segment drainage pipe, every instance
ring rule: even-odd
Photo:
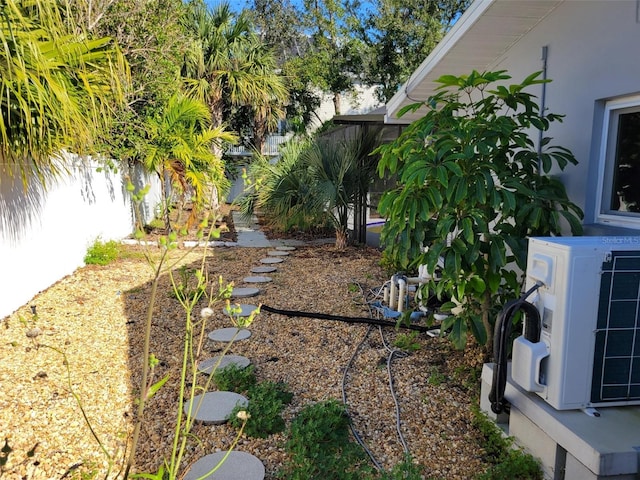
[[[261,311],[278,314],[286,316],[295,317],[313,318],[318,319],[344,322],[349,323],[356,323],[376,325],[394,328],[401,328],[423,332],[428,332],[439,329],[439,326],[428,326],[409,324],[405,324],[401,322],[396,322],[383,320],[367,317],[348,317],[321,313],[297,311],[277,309],[266,305],[261,305]]]

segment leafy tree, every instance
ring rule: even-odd
[[[73,0],[73,14],[78,24],[94,34],[109,36],[116,41],[128,62],[131,82],[126,92],[126,102],[115,110],[111,123],[101,133],[101,147],[104,154],[119,160],[121,164],[134,164],[143,161],[147,148],[148,138],[145,120],[165,108],[170,98],[181,89],[180,70],[188,42],[181,21],[184,11],[182,0]]]
[[[504,298],[515,298],[521,287],[521,273],[526,267],[527,235],[559,235],[566,221],[574,234],[581,234],[582,211],[568,199],[563,185],[557,178],[547,175],[555,165],[562,170],[568,164],[577,163],[572,153],[563,147],[550,145],[551,138],[543,138],[539,151],[530,135],[535,131],[547,131],[553,121],[561,121],[561,116],[551,113],[542,116],[534,96],[525,92],[526,88],[543,82],[535,72],[518,84],[503,85],[510,78],[504,71],[480,73],[474,71],[470,75],[458,76],[447,75],[439,78],[440,90],[426,102],[410,105],[404,112],[426,107],[426,115],[405,129],[397,140],[380,148],[379,174],[397,173],[399,187],[384,194],[378,209],[387,219],[382,235],[386,256],[401,268],[423,265],[434,275],[440,261],[444,261],[440,281],[430,283],[429,288],[441,297],[446,296],[452,300],[443,307],[455,314],[443,322],[442,326],[458,349],[465,346],[469,328],[479,342],[491,347],[491,318]]]
[[[303,12],[290,1],[264,0],[254,0],[248,13],[257,29],[257,33],[262,41],[273,50],[278,65],[281,70],[283,80],[289,93],[289,97],[285,107],[288,129],[298,133],[304,133],[314,119],[321,121],[317,116],[316,112],[320,106],[321,100],[318,89],[314,87],[315,76],[304,59],[305,55],[310,50],[310,37],[305,32],[305,26],[303,22]]]
[[[352,20],[348,3],[334,0],[304,0],[306,25],[310,36],[310,47],[304,56],[304,65],[311,76],[313,84],[324,92],[332,94],[335,114],[340,116],[341,110],[341,95],[345,92],[350,92],[354,90],[354,85],[362,66],[362,54],[363,46],[361,41],[351,33]]]
[[[466,8],[470,2],[469,0],[378,0],[374,2],[374,8],[360,15],[363,27],[361,34],[367,47],[366,63],[364,76],[367,83],[377,88],[378,98],[384,102],[388,101],[435,47],[455,20]]]
[[[321,105],[321,97],[318,95],[313,87],[313,76],[306,66],[304,60],[300,57],[294,57],[285,63],[282,70],[289,92],[289,101],[285,108],[287,121],[289,129],[297,133],[302,133],[306,132],[308,126],[315,120],[322,121],[317,112]]]
[[[127,105],[136,112],[143,114],[153,107],[162,107],[179,89],[180,70],[188,41],[180,20],[184,14],[184,6],[181,0],[74,0],[75,14],[78,23],[89,32],[113,38],[121,49],[130,67],[132,87],[127,93]]]
[[[92,153],[97,133],[109,117],[111,107],[123,98],[119,72],[125,72],[126,68],[122,56],[109,38],[95,38],[83,33],[75,33],[72,20],[64,15],[64,5],[48,0],[28,1],[8,0],[0,5],[0,32],[2,43],[0,50],[0,110],[0,163],[8,165],[5,171],[10,174],[20,174],[25,187],[34,174],[45,184],[49,174],[56,175],[64,165],[61,154],[65,149],[77,153]]]
[[[211,182],[219,187],[224,185],[223,165],[219,157],[212,152],[212,144],[224,141],[233,141],[234,137],[221,127],[209,128],[209,112],[206,105],[196,100],[178,95],[171,98],[162,114],[149,120],[148,125],[150,132],[149,147],[145,161],[146,169],[157,172],[163,187],[165,226],[169,232],[172,228],[169,216],[169,193],[166,187],[166,179],[184,195],[191,194],[194,204],[191,221],[195,220],[195,215],[205,204],[205,186]]]
[[[256,28],[258,36],[263,43],[272,48],[280,66],[284,65],[290,59],[302,56],[308,47],[308,40],[304,33],[302,22],[302,12],[289,0],[253,0],[251,7],[248,14]]]

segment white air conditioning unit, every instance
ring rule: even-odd
[[[535,392],[557,410],[640,404],[640,236],[634,237],[566,237],[530,238],[529,243],[526,282],[526,290],[539,282],[543,285],[529,299],[540,311],[542,328],[539,342],[530,342],[521,337],[514,342],[512,362],[512,379],[527,390]]]

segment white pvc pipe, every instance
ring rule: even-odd
[[[399,289],[398,300],[397,312],[402,312],[404,309],[407,291],[407,284],[406,280],[402,278],[398,280]]]
[[[390,287],[389,306],[391,310],[396,310],[397,306],[397,279],[396,275],[392,275],[390,284],[391,283]]]

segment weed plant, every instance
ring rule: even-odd
[[[291,423],[286,448],[290,458],[289,462],[279,476],[288,480],[360,480],[374,477],[375,471],[369,464],[364,450],[350,439],[350,420],[343,404],[333,400],[328,400],[305,407]]]
[[[168,294],[180,301],[185,301],[194,298],[199,298],[204,295],[207,287],[206,283],[201,282],[199,278],[199,271],[190,268],[184,264],[177,269],[177,278],[173,287],[173,288]]]
[[[421,347],[420,343],[417,341],[418,333],[417,331],[412,331],[407,334],[404,333],[398,334],[393,344],[397,348],[401,350],[409,352],[413,352],[418,351]]]
[[[123,459],[108,451],[93,428],[91,420],[86,416],[81,397],[74,391],[68,368],[69,387],[95,440],[100,446],[106,458],[108,469],[103,478],[143,478],[155,480],[173,480],[183,474],[183,458],[193,438],[192,432],[195,420],[192,413],[201,406],[189,401],[190,408],[185,411],[185,403],[198,394],[210,390],[223,356],[227,354],[236,337],[226,344],[219,361],[204,383],[198,381],[197,363],[203,354],[203,345],[206,338],[208,320],[214,315],[214,306],[226,301],[227,311],[233,312],[229,299],[233,285],[224,283],[221,276],[216,283],[210,281],[206,274],[207,248],[203,249],[199,268],[179,267],[190,250],[177,251],[177,233],[172,233],[167,236],[159,237],[157,247],[145,249],[144,256],[151,270],[152,281],[144,327],[144,340],[141,356],[142,360],[140,394],[136,401],[137,411],[129,450]],[[185,331],[181,363],[179,371],[180,380],[177,394],[176,415],[170,452],[156,472],[133,473],[137,450],[143,425],[147,403],[167,382],[169,375],[157,379],[156,367],[160,361],[151,351],[151,327],[160,281],[163,275],[168,275],[171,283],[172,295],[178,301],[184,312]],[[117,257],[119,246],[116,242],[103,243],[98,239],[87,252],[86,263],[105,265]],[[247,317],[229,314],[230,321],[239,329],[249,327],[259,313],[259,307]],[[243,432],[249,416],[245,411],[238,411],[237,416],[240,428],[227,453],[234,449]],[[0,453],[0,477],[11,451],[8,443]],[[144,192],[137,194],[128,186],[135,203],[140,202]],[[219,230],[210,228],[208,238],[218,238]],[[226,457],[207,474],[214,474]],[[244,380],[246,389],[246,379],[251,377],[253,370],[249,370]],[[135,238],[142,239],[145,233],[138,231]],[[67,366],[66,356],[63,351],[58,351],[64,358]],[[202,230],[207,228],[206,222],[200,226]]]
[[[443,373],[439,371],[437,367],[433,366],[431,369],[430,374],[427,380],[427,384],[434,386],[438,386],[443,384],[447,382],[447,376]]]
[[[213,373],[214,382],[218,390],[234,392],[241,394],[246,394],[256,383],[255,368],[252,364],[246,367],[241,367],[231,364],[222,369],[219,369]]]
[[[248,389],[247,396],[249,401],[247,407],[236,406],[230,416],[230,421],[231,425],[237,428],[241,428],[243,423],[238,414],[241,410],[246,410],[250,416],[245,427],[245,434],[250,437],[257,438],[265,438],[272,434],[280,432],[285,429],[285,422],[281,415],[285,406],[291,402],[293,396],[284,384],[270,381],[266,381],[255,384]]]
[[[90,265],[107,265],[113,262],[119,257],[120,249],[119,243],[113,240],[105,242],[101,241],[99,237],[87,250],[84,260],[85,264]]]
[[[406,454],[402,462],[395,465],[391,471],[382,475],[382,480],[422,480],[425,478],[422,467],[414,463],[412,457],[408,454]]]

